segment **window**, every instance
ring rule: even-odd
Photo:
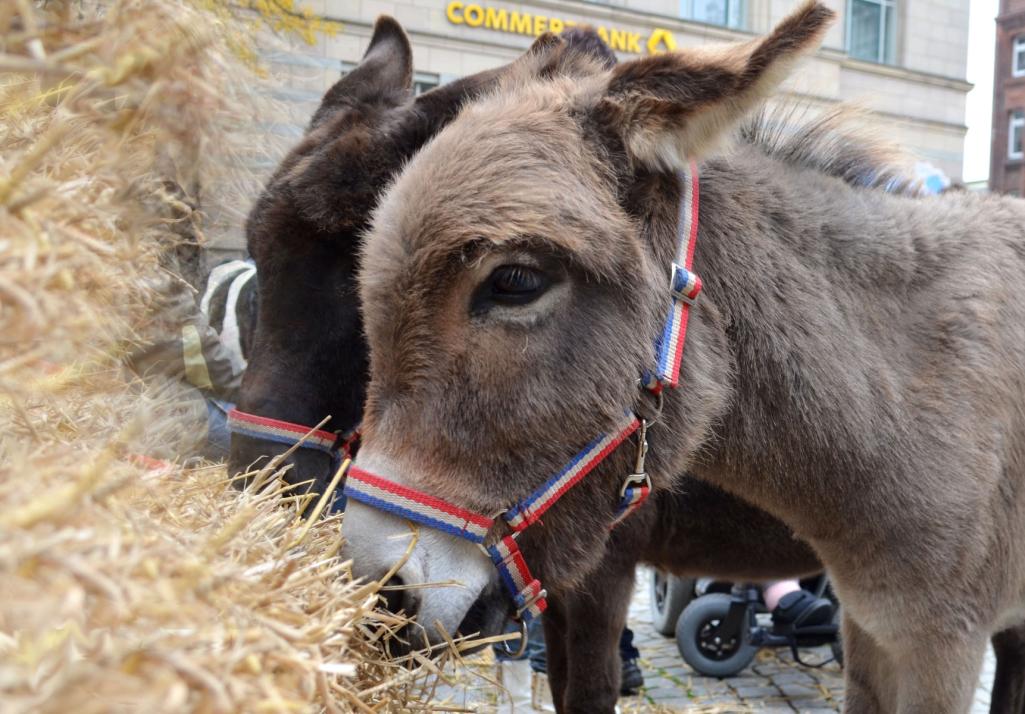
[[[413,87],[415,95],[419,95],[439,85],[439,76],[435,74],[420,72],[415,72],[413,79]]]
[[[745,0],[680,0],[680,13],[682,18],[712,24],[733,28],[743,28],[746,24],[744,20]]]
[[[1008,141],[1008,157],[1011,159],[1022,159],[1025,154],[1023,151],[1023,134],[1025,134],[1025,111],[1020,110],[1016,110],[1011,113],[1010,119]]]
[[[1013,76],[1018,77],[1025,76],[1025,35],[1015,37],[1013,44],[1013,53],[1012,70]]]
[[[850,0],[848,7],[848,33],[847,42],[849,55],[855,58],[879,63],[894,64],[896,60],[896,16],[895,0]]]

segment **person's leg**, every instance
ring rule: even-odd
[[[794,578],[789,580],[781,580],[767,584],[763,589],[763,596],[767,609],[771,612],[779,605],[780,601],[784,596],[794,592],[799,592],[801,589],[799,582]]]
[[[641,688],[644,684],[644,679],[639,664],[640,651],[633,645],[633,633],[629,627],[624,627],[621,633],[619,643],[619,651],[621,662],[621,672],[620,693],[625,694],[630,694]]]
[[[794,627],[822,625],[830,622],[833,616],[833,605],[828,599],[818,598],[812,593],[801,588],[798,580],[784,580],[771,583],[763,587],[763,596],[767,608],[771,614],[774,626],[778,630],[788,629]]]
[[[227,459],[230,447],[230,433],[227,426],[227,413],[233,408],[233,404],[207,396],[206,401],[208,420],[207,440],[201,451],[201,457],[211,461],[222,461]]]
[[[547,651],[544,633],[545,632],[542,618],[536,618],[528,625],[528,640],[526,654],[530,662],[531,669],[536,673],[543,674],[547,674]]]

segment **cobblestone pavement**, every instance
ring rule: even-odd
[[[816,670],[795,663],[790,652],[777,649],[762,650],[750,667],[736,677],[723,680],[701,676],[690,669],[681,659],[674,639],[661,636],[652,627],[649,606],[649,571],[641,567],[638,572],[637,585],[629,613],[629,624],[635,635],[635,644],[640,651],[645,686],[637,695],[620,699],[620,709],[624,714],[681,712],[715,714],[758,712],[821,714],[840,711],[843,701],[843,678],[839,665],[831,662]],[[472,677],[472,684],[442,688],[440,692],[457,711],[495,712],[496,688],[478,677]],[[992,651],[988,651],[971,714],[987,714],[994,666]],[[829,648],[802,650],[802,659],[820,663],[830,658]],[[487,654],[476,665],[484,676],[493,677],[491,658]]]
[[[635,644],[641,652],[641,664],[645,679],[645,688],[636,696],[620,700],[623,711],[638,712],[660,708],[671,711],[762,712],[803,712],[816,714],[839,711],[843,700],[843,681],[840,666],[832,662],[819,669],[807,668],[795,663],[789,651],[770,649],[761,650],[752,665],[735,678],[719,679],[701,676],[689,668],[681,659],[674,639],[661,636],[652,627],[649,606],[649,571],[640,568],[628,621],[635,634]],[[824,647],[802,652],[802,659],[818,663],[830,659],[829,649]]]

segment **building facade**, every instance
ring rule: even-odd
[[[338,62],[356,63],[365,49],[374,20],[380,14],[390,14],[402,24],[412,40],[418,82],[422,88],[505,63],[523,51],[537,34],[582,22],[597,28],[622,58],[701,44],[745,39],[767,31],[797,5],[799,0],[612,0],[608,2],[561,0],[313,0],[308,3],[317,13],[344,23],[343,31],[314,48],[323,64],[324,76],[310,88],[317,95],[337,77]],[[784,90],[814,105],[852,99],[877,112],[899,142],[955,179],[961,179],[965,112],[969,0],[826,0],[840,15],[817,55],[802,66]],[[1025,0],[1003,0],[1004,4],[1025,7]],[[1025,63],[1025,41],[1021,52]]]
[[[375,19],[383,13],[395,17],[409,33],[413,48],[416,87],[421,91],[455,78],[504,64],[519,55],[541,32],[561,29],[575,23],[594,26],[623,59],[704,44],[744,40],[768,30],[797,6],[797,0],[386,0],[302,0],[315,13],[343,24],[341,32],[312,46],[279,47],[266,57],[282,81],[274,93],[289,106],[290,121],[276,122],[273,130],[286,144],[294,142],[325,91],[342,72],[358,63],[367,47]],[[839,14],[839,21],[830,29],[821,50],[803,64],[784,86],[784,93],[813,108],[844,100],[855,101],[875,112],[890,137],[955,180],[961,178],[965,128],[966,75],[969,0],[825,0]],[[237,232],[224,247],[242,247]]]
[[[1025,197],[1025,155],[1023,151],[1023,137],[1025,133],[1025,0],[1001,0],[996,26],[993,120],[991,137],[990,174],[989,187],[991,191]]]

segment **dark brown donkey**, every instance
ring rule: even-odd
[[[361,292],[371,371],[362,448],[346,489],[377,476],[383,505],[395,509],[392,483],[421,492],[407,511],[448,502],[463,525],[419,529],[418,547],[399,572],[407,585],[458,580],[462,588],[425,588],[409,599],[434,643],[455,629],[496,578],[491,561],[471,540],[482,529],[489,545],[514,524],[487,527],[495,513],[523,514],[518,505],[592,439],[623,422],[624,408],[650,417],[652,402],[638,387],[638,376],[650,367],[670,297],[667,281],[675,249],[681,190],[675,172],[703,155],[696,268],[706,285],[690,318],[680,391],[668,391],[658,426],[651,431],[648,470],[657,491],[668,489],[683,470],[751,500],[793,527],[828,564],[845,609],[847,712],[966,712],[989,635],[1025,620],[1025,299],[1025,203],[966,195],[911,199],[851,185],[815,169],[789,163],[742,144],[731,153],[713,153],[722,136],[775,88],[802,54],[814,50],[834,13],[809,2],[762,40],[733,47],[643,58],[585,78],[539,80],[528,70],[503,78],[499,90],[467,107],[410,162],[381,199],[362,254]],[[518,547],[548,590],[564,598],[602,565],[622,478],[634,468],[630,448],[616,449],[519,536]],[[343,529],[360,572],[378,577],[397,560],[395,534],[411,532],[404,518],[350,499]]]

